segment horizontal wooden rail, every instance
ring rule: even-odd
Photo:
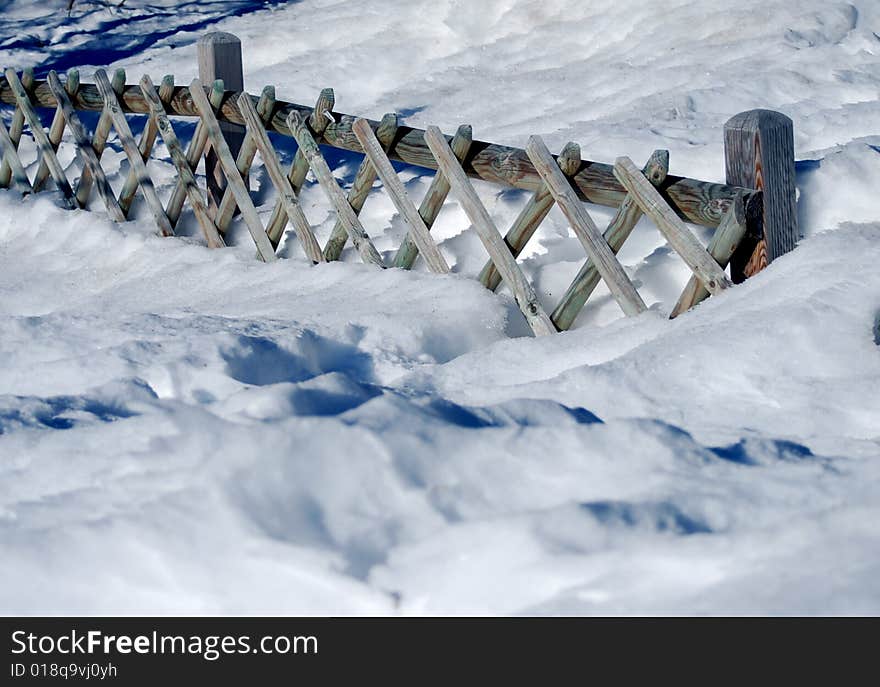
[[[670,175],[658,190],[682,220],[712,228],[717,227],[738,194],[742,194],[746,203],[758,191]],[[542,187],[543,181],[523,149],[474,140],[462,166],[468,176],[498,184],[535,192]],[[626,196],[626,191],[614,175],[612,165],[584,160],[571,179],[580,200],[616,208]],[[401,126],[386,153],[393,160],[433,170],[437,170],[437,164],[424,139],[424,130]],[[362,148],[352,129],[356,116],[333,113],[334,122],[328,125],[318,141],[333,147],[363,153]],[[286,122],[292,112],[308,118],[313,108],[279,100],[266,128],[286,136],[293,136]],[[105,104],[95,84],[82,84],[71,100],[76,109],[100,112]],[[119,94],[120,105],[124,111],[137,114],[149,114],[150,108],[138,85],[126,85]],[[199,114],[187,87],[176,87],[167,108],[171,115],[195,117]],[[236,104],[240,93],[236,91],[225,92],[217,120],[243,125],[245,121]],[[47,82],[41,80],[35,82],[32,94],[35,105],[56,109],[57,102]],[[15,106],[15,96],[6,78],[0,78],[0,102]],[[379,122],[367,120],[374,130],[378,128]]]

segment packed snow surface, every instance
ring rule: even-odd
[[[180,238],[161,240],[139,200],[134,221],[116,226],[102,212],[64,211],[55,192],[22,199],[13,190],[0,193],[0,612],[11,614],[296,614],[880,613],[880,98],[880,5],[874,0],[745,0],[735,5],[713,0],[578,2],[563,0],[305,0],[301,2],[77,3],[68,19],[64,2],[0,1],[0,57],[7,66],[50,68],[126,67],[130,81],[172,73],[184,84],[196,75],[195,40],[207,29],[229,30],[243,38],[246,87],[255,93],[271,82],[282,99],[309,104],[324,86],[336,87],[338,110],[374,117],[396,110],[413,126],[473,124],[476,137],[522,147],[529,134],[541,134],[553,150],[574,139],[591,160],[646,159],[655,148],[670,149],[672,173],[723,181],[722,125],[732,114],[758,106],[780,110],[795,120],[801,244],[758,276],[671,322],[665,318],[689,275],[651,223],[642,221],[620,258],[651,310],[627,319],[601,286],[570,333],[534,340],[508,294],[492,295],[473,280],[486,255],[453,197],[434,230],[454,274],[371,269],[348,248],[342,262],[312,267],[291,235],[272,266],[257,262],[247,232],[237,227],[228,250],[206,250],[188,214]],[[578,241],[555,209],[520,262],[550,308],[584,261]],[[363,212],[364,225],[388,257],[407,231],[378,183]],[[528,195],[478,183],[478,191],[500,226],[508,227]],[[320,189],[310,181],[301,202],[324,241],[334,220]],[[259,161],[250,182],[264,222],[272,211],[274,194]],[[118,191],[129,168],[114,138],[104,163]],[[400,174],[417,200],[431,182],[428,171],[407,167]],[[167,198],[175,179],[170,164],[150,162],[160,194]],[[360,159],[348,154],[333,158],[339,180],[349,183]],[[79,169],[69,142],[60,153],[72,179]],[[21,144],[32,175],[37,159],[32,138]],[[611,211],[589,207],[600,224]],[[277,140],[287,161],[293,145]]]

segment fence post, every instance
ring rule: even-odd
[[[724,141],[726,168],[726,180],[728,184],[761,190],[763,194],[763,239],[750,241],[744,240],[731,259],[731,278],[737,283],[761,270],[774,259],[792,250],[799,239],[797,220],[793,124],[790,118],[776,111],[757,109],[735,115],[724,125]]]
[[[217,79],[222,79],[226,91],[244,91],[241,40],[233,34],[224,32],[209,32],[201,37],[198,42],[198,55],[199,77],[203,84],[209,85]],[[208,191],[208,206],[213,216],[222,199],[226,184],[219,161],[211,146],[205,156]],[[226,122],[220,122],[220,128],[234,158],[236,158],[244,140],[245,132],[244,127]]]

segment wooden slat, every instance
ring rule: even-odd
[[[103,107],[90,145],[99,161],[102,157],[112,125],[110,116]],[[76,199],[80,207],[85,207],[88,201],[93,181],[91,167],[85,166],[76,188]],[[118,95],[125,87],[126,76],[124,69],[117,69],[112,80],[112,88]]]
[[[550,316],[560,331],[568,330],[572,325],[601,278],[592,261],[588,258]],[[630,235],[643,214],[640,208],[631,195],[627,194],[605,231],[604,237],[615,256]],[[664,182],[668,174],[669,154],[664,150],[656,150],[650,158],[642,171],[654,186],[658,186]]]
[[[422,218],[426,226],[430,230],[436,220],[450,190],[450,185],[442,171],[437,170],[419,207],[419,214]],[[460,125],[453,137],[450,145],[456,158],[460,163],[464,162],[472,143],[472,127],[468,125]],[[418,248],[410,232],[399,249],[395,257],[394,266],[403,269],[411,269],[418,255]]]
[[[223,247],[225,244],[210,216],[206,202],[201,190],[197,185],[195,177],[181,145],[166,114],[164,105],[149,76],[145,75],[141,81],[141,86],[145,99],[150,103],[151,109],[150,117],[166,145],[180,180],[183,184],[197,220],[205,237],[208,247],[213,248]]]
[[[48,82],[56,97],[76,142],[78,152],[82,161],[83,171],[88,169],[95,182],[98,193],[102,199],[111,218],[118,222],[125,222],[125,217],[120,208],[96,154],[91,145],[86,128],[82,123],[55,71],[50,71],[48,75]]]
[[[63,137],[66,121],[61,106],[57,107],[49,130],[48,137],[53,149],[57,151]],[[80,83],[80,77],[78,69],[70,69],[67,73],[64,86],[65,90],[70,97],[74,98]],[[33,185],[34,191],[39,191],[43,186],[49,177],[49,169],[45,160],[41,158]]]
[[[187,162],[192,172],[195,172],[202,157],[208,141],[207,131],[203,122],[200,118],[196,125],[195,130],[188,146],[186,153]],[[166,206],[166,213],[173,227],[177,225],[183,206],[188,194],[188,190],[182,179],[179,178]],[[222,80],[217,80],[213,82],[209,99],[212,108],[217,111],[224,96],[224,88]]]
[[[17,104],[17,99],[12,92],[11,88],[7,83],[7,88],[12,99],[6,99],[7,104],[11,104],[16,106],[13,115],[9,130],[9,136],[15,150],[17,151],[25,121],[25,117],[23,112]],[[26,68],[22,74],[21,81],[24,88],[30,95],[34,89],[36,84],[34,77],[34,72],[32,68]],[[0,188],[4,188],[8,186],[11,176],[11,169],[9,164],[5,159],[0,162]]]
[[[138,148],[142,160],[146,163],[150,156],[158,133],[156,119],[150,116],[145,125],[140,137]],[[119,204],[127,218],[139,184],[138,175],[133,166],[130,170],[119,196]],[[166,75],[162,80],[159,90],[159,97],[163,105],[167,105],[173,95],[174,87],[174,76]]]
[[[289,182],[282,168],[264,127],[265,120],[254,106],[249,94],[241,94],[239,106],[245,118],[247,129],[247,135],[243,150],[250,140],[259,151],[270,178],[279,193],[279,197],[302,245],[306,256],[315,263],[324,262],[324,257],[319,244]]]
[[[320,137],[332,120],[332,112],[335,102],[335,95],[332,88],[325,88],[320,93],[315,106],[308,114],[308,123],[314,135]],[[288,179],[294,192],[298,195],[304,183],[309,170],[309,163],[298,149],[294,156],[288,175]],[[273,245],[277,246],[280,242],[287,223],[287,216],[279,199],[276,203],[267,226],[267,233]],[[288,127],[288,135],[293,135]]]
[[[78,207],[72,190],[59,161],[37,114],[34,109],[27,93],[14,70],[10,68],[5,71],[6,78],[16,96],[18,104],[30,128],[42,156],[46,161],[53,179],[64,197],[65,203],[71,210]],[[61,87],[61,93],[65,93]]]
[[[95,73],[96,82],[105,99],[106,107],[123,148],[132,168],[136,173],[140,189],[162,236],[173,236],[174,232],[165,212],[157,193],[144,160],[123,112],[120,108],[116,95],[104,70],[100,69]]]
[[[534,192],[544,184],[524,150],[486,141],[474,141],[463,167],[469,176],[500,185]],[[716,227],[738,191],[754,194],[754,190],[670,175],[664,187],[664,195],[669,199],[678,215],[689,222],[712,228]],[[612,165],[584,159],[579,172],[570,180],[578,198],[591,203],[617,208],[627,192],[614,176]],[[424,131],[402,125],[388,154],[392,160],[429,169],[437,169],[437,165],[423,138]],[[321,143],[345,150],[360,152],[360,146],[351,130],[355,116],[334,112],[334,119],[320,137]],[[266,128],[282,135],[292,135],[286,121],[291,111],[308,117],[313,111],[311,107],[279,100],[272,120]],[[177,87],[168,114],[195,116],[197,112],[186,87]],[[138,86],[129,86],[124,93],[122,99],[127,112],[146,114],[148,110]],[[102,102],[95,87],[85,84],[78,91],[77,105],[79,109],[101,110]],[[237,93],[230,93],[224,100],[217,118],[242,125],[243,119],[236,105]],[[37,83],[34,90],[34,100],[44,106],[55,107],[56,103],[45,84]],[[14,104],[14,98],[8,86],[0,80],[0,101]],[[296,192],[299,186],[292,184]]]
[[[359,166],[354,179],[347,195],[347,199],[355,213],[359,215],[376,179],[377,173],[369,157],[366,157]],[[348,234],[338,219],[324,248],[324,255],[328,261],[338,260],[348,239]],[[383,150],[388,148],[391,144],[399,126],[399,119],[396,113],[388,113],[383,117],[376,132],[376,136]]]
[[[367,156],[398,211],[409,225],[413,237],[430,270],[436,273],[448,273],[450,269],[445,259],[432,239],[428,229],[415,206],[407,195],[403,185],[389,160],[385,154],[382,145],[365,119],[359,119],[353,124],[353,129]]]
[[[216,215],[216,224],[222,235],[225,233],[234,215],[236,207],[235,199],[231,189],[227,186],[223,191]],[[236,166],[242,178],[246,181],[257,150],[256,142],[245,134],[242,139],[238,154],[236,158]],[[265,122],[270,119],[275,103],[275,86],[266,86],[263,90],[256,108],[261,122]]]
[[[553,206],[554,198],[545,184],[539,190],[535,192],[522,209],[510,229],[505,236],[505,240],[515,258],[518,257]],[[557,163],[564,174],[569,178],[577,172],[581,162],[581,153],[580,146],[573,142],[568,142],[563,148],[557,159]],[[481,283],[492,291],[496,290],[501,282],[501,276],[490,259],[484,266],[478,278]]]
[[[745,204],[740,196],[731,207],[716,231],[708,247],[708,252],[723,270],[726,267],[746,234],[748,229]],[[709,293],[695,276],[691,276],[670,316],[673,319],[708,297]]]
[[[629,316],[636,315],[646,310],[646,306],[584,206],[577,198],[569,181],[562,172],[541,138],[537,136],[531,136],[527,146],[527,153],[565,215],[578,238],[624,313]]]
[[[497,228],[483,205],[440,129],[434,126],[430,126],[426,129],[425,140],[455,194],[478,234],[484,246],[504,279],[532,330],[536,336],[555,334],[555,328],[538,300],[536,293],[505,244]]]
[[[296,113],[292,113],[289,125],[298,143],[300,150],[316,177],[322,189],[336,211],[355,247],[364,262],[384,267],[382,259],[363,227],[358,217],[352,208],[322,155],[303,118]]]
[[[713,295],[733,285],[729,279],[696,238],[666,203],[659,193],[636,167],[628,157],[621,157],[616,161],[614,170],[617,177],[639,205],[644,213],[654,221],[671,246],[681,257],[707,289]]]
[[[0,148],[2,148],[2,158],[10,170],[12,183],[25,195],[33,191],[32,187],[25,170],[18,156],[17,151],[4,122],[0,118]]]
[[[229,185],[232,189],[243,218],[255,243],[259,257],[266,262],[274,261],[276,257],[243,180],[239,174],[230,150],[223,137],[213,109],[199,79],[194,79],[190,86],[190,92],[205,124],[208,136],[221,164]]]

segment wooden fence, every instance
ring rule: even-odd
[[[125,71],[96,71],[94,84],[80,83],[78,71],[70,70],[64,82],[52,71],[46,80],[35,79],[32,71],[7,69],[0,83],[0,102],[15,106],[10,128],[0,121],[0,186],[13,186],[28,194],[43,189],[51,177],[70,209],[86,207],[93,186],[112,219],[125,222],[139,189],[163,236],[173,236],[187,199],[209,247],[219,248],[237,215],[247,228],[261,260],[272,261],[288,224],[312,263],[337,260],[349,240],[363,261],[381,267],[411,268],[420,255],[431,272],[444,273],[451,269],[429,233],[450,191],[457,198],[490,257],[478,278],[490,290],[506,283],[535,335],[568,330],[601,279],[626,315],[637,315],[647,308],[616,256],[642,215],[648,216],[694,274],[671,313],[673,318],[702,300],[747,278],[793,247],[797,240],[792,121],[777,112],[758,110],[737,115],[724,127],[728,184],[717,184],[668,174],[669,153],[658,149],[640,170],[627,156],[610,165],[584,160],[578,144],[568,143],[557,157],[551,154],[540,137],[532,136],[524,150],[472,139],[471,126],[460,126],[451,138],[432,125],[425,131],[404,126],[395,113],[375,121],[335,112],[333,90],[321,91],[313,108],[276,100],[274,87],[267,86],[258,98],[242,91],[240,42],[231,34],[210,33],[200,41],[200,76],[214,80],[207,86],[199,79],[180,87],[167,75],[157,87],[147,75],[136,85],[126,84]],[[585,263],[553,311],[546,312],[516,259],[555,203],[559,206],[585,251]],[[377,176],[409,230],[392,263],[386,266],[358,217]],[[473,188],[471,177],[533,193],[505,235],[501,233]],[[323,250],[297,198],[310,169],[336,213],[336,223]],[[257,152],[278,195],[271,218],[263,226],[248,190],[247,178]],[[176,185],[166,203],[159,198],[146,166],[158,136],[163,140],[177,173]],[[112,190],[99,161],[114,128],[131,167],[119,195]],[[363,153],[365,157],[346,192],[335,179],[319,145]],[[437,171],[418,208],[407,194],[390,161],[394,160]],[[56,154],[67,127],[73,136],[83,169],[72,186]],[[26,124],[39,150],[39,164],[31,180],[16,152]],[[291,136],[299,144],[291,165],[284,170],[268,134]],[[586,202],[617,208],[604,233],[593,220]],[[171,117],[198,118],[195,130],[186,147],[176,134]],[[717,229],[707,248],[697,240],[685,222]],[[149,119],[136,141],[125,113],[147,114]],[[92,134],[82,124],[78,111],[101,112]],[[56,109],[49,131],[44,130],[35,108]],[[195,171],[205,156],[207,189],[198,187]],[[236,91],[224,89],[224,78],[236,83]]]

